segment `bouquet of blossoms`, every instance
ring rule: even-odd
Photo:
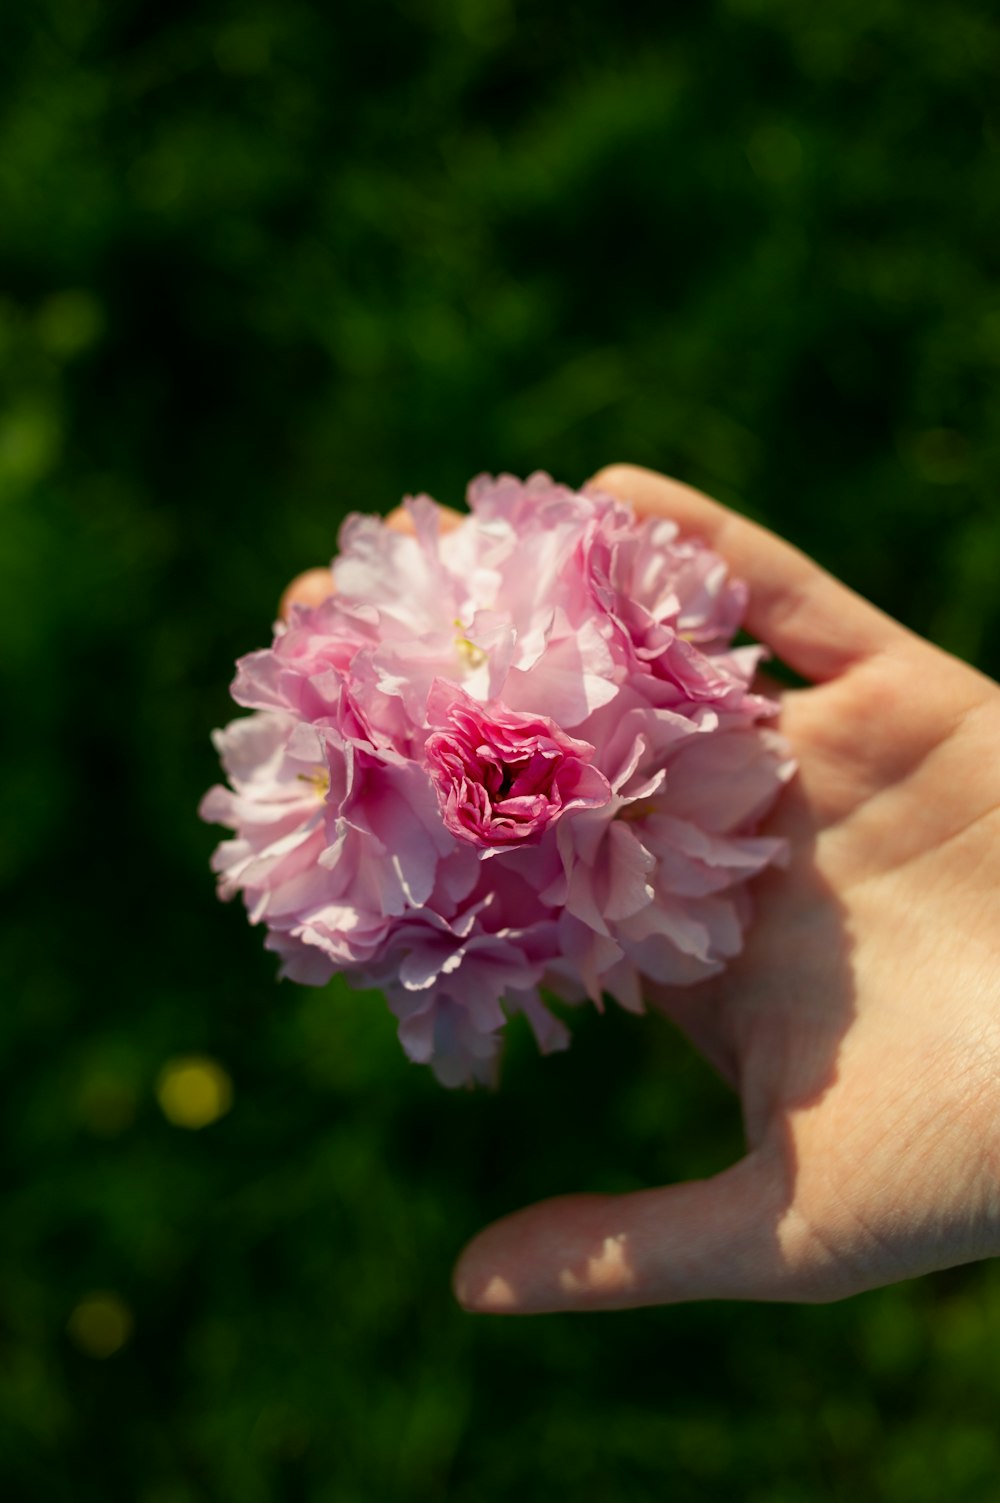
[[[543,1051],[566,1046],[567,1030],[545,1005],[545,993],[573,1002],[609,994],[628,1010],[643,1010],[643,981],[681,987],[715,974],[740,951],[749,913],[746,881],[782,855],[784,842],[754,833],[792,769],[782,740],[763,724],[777,707],[750,688],[762,648],[732,645],[746,602],[746,586],[728,578],[723,561],[664,519],[638,521],[628,506],[595,490],[571,491],[539,473],[528,479],[479,477],[469,488],[470,517],[442,531],[437,506],[425,496],[407,502],[412,536],[369,516],[351,515],[343,525],[328,601],[294,608],[268,648],[241,659],[232,694],[253,712],[214,736],[231,788],[213,787],[200,806],[203,817],[235,830],[213,857],[223,898],[242,891],[252,923],[263,922],[286,977],[319,985],[339,971],[354,985],[384,989],[409,1058],[429,1063],[447,1085],[492,1076],[506,1016],[525,1012]]]

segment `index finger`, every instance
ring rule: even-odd
[[[684,484],[637,466],[617,463],[598,472],[590,485],[633,504],[640,514],[665,517],[677,522],[683,532],[699,537],[726,560],[734,574],[748,582],[750,594],[745,626],[800,675],[817,683],[837,677],[852,665],[884,649],[905,634],[905,628],[837,580],[792,545]]]

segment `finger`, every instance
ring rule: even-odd
[[[282,595],[279,605],[279,618],[287,621],[293,604],[312,606],[320,604],[333,593],[334,584],[330,569],[314,568],[301,573],[291,582]]]
[[[745,627],[797,672],[816,682],[836,677],[853,664],[876,653],[905,636],[904,628],[831,576],[800,551],[773,534],[679,482],[633,465],[613,465],[597,473],[591,485],[633,503],[640,513],[674,519],[685,533],[697,535],[724,557],[736,575],[746,580],[751,590]]]
[[[402,533],[413,534],[415,530],[411,516],[405,506],[399,506],[386,515],[387,525]],[[440,533],[451,532],[460,525],[467,515],[435,502],[437,508]]]
[[[796,1265],[793,1237],[784,1233],[788,1199],[778,1165],[763,1152],[752,1154],[716,1178],[620,1196],[574,1195],[543,1202],[491,1225],[467,1246],[458,1263],[454,1281],[456,1297],[465,1308],[477,1313],[514,1314],[627,1308],[704,1299],[783,1299],[809,1297]]]

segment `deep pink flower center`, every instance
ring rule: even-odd
[[[431,733],[425,748],[428,769],[446,825],[456,836],[483,846],[515,845],[536,838],[570,804],[602,802],[604,796],[591,784],[598,780],[588,765],[592,747],[576,741],[539,718],[515,716],[511,711],[494,718],[485,709],[473,711],[455,704],[449,711],[447,727]]]

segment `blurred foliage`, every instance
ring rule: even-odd
[[[207,731],[227,718],[230,661],[267,639],[276,596],[291,573],[330,556],[345,511],[385,509],[415,489],[454,502],[477,470],[546,468],[570,482],[619,457],[663,467],[764,519],[917,629],[995,672],[1000,661],[1000,235],[1000,22],[977,0],[688,0],[653,10],[521,0],[421,0],[325,7],[298,0],[42,0],[0,12],[0,584],[8,604],[0,671],[10,716],[3,744],[3,1235],[0,1239],[0,1488],[11,1503],[239,1503],[538,1499],[993,1500],[1000,1496],[1000,1269],[965,1269],[826,1309],[708,1306],[582,1319],[472,1320],[451,1303],[447,1270],[462,1241],[490,1216],[563,1188],[624,1188],[713,1171],[740,1151],[731,1099],[662,1022],[580,1016],[571,1054],[542,1062],[515,1028],[500,1093],[448,1094],[402,1057],[379,999],[282,986],[239,910],[216,905],[206,863],[215,838],[193,812],[216,771]]]

